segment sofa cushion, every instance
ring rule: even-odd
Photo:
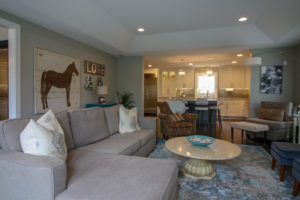
[[[103,108],[90,108],[86,109],[74,110],[69,112],[71,129],[72,129],[73,137],[75,146],[78,147],[89,144],[94,143],[103,139],[109,136],[109,132],[108,131],[104,114]]]
[[[29,118],[25,119],[24,118],[22,119],[15,119],[5,120],[0,122],[0,139],[1,147],[4,149],[9,150],[22,151],[22,148],[20,142],[20,134],[22,131],[26,126],[30,120]],[[55,113],[55,115],[61,126],[65,134],[65,140],[68,150],[70,150],[75,147],[74,146],[73,139],[69,122],[69,118],[67,113],[68,112],[64,111],[63,112]],[[37,120],[42,115],[37,115],[32,117],[32,119]]]
[[[260,107],[258,111],[258,118],[263,119],[275,121],[283,121],[284,115],[284,110],[282,109],[274,109],[264,108]]]
[[[268,127],[272,130],[280,129],[284,129],[287,128],[287,122],[281,121],[275,121],[262,119],[256,118],[249,118],[245,120],[248,122],[256,123],[260,124],[264,124],[268,126],[270,126]]]
[[[74,148],[74,145],[72,133],[71,129],[70,124],[68,113],[67,111],[63,111],[61,112],[55,113],[55,115],[61,126],[64,132],[65,136],[65,140],[68,151],[69,151]]]
[[[144,129],[130,133],[124,134],[117,134],[112,137],[122,137],[120,138],[132,137],[136,138],[140,140],[141,146],[143,146],[147,143],[152,139],[154,138],[154,139],[156,138],[156,134],[154,130],[148,129],[147,130]]]
[[[119,130],[119,111],[120,105],[116,105],[116,106],[109,107],[105,107],[104,110],[106,120],[109,132],[111,135],[117,133]]]
[[[176,163],[170,160],[155,159],[127,156],[108,154],[86,155],[86,153],[82,153],[83,157],[79,155],[82,152],[76,152],[76,149],[75,152],[69,154],[68,173],[69,177],[67,189],[56,197],[56,200],[68,200],[97,199],[130,200],[134,199],[145,200],[160,200],[175,199],[173,195],[176,195],[177,181],[177,175],[178,171]]]
[[[79,148],[79,149],[83,149],[88,151],[102,153],[108,153],[126,155],[132,155],[137,151],[139,150],[141,146],[140,141],[138,138],[132,137],[114,137],[117,135],[114,135],[106,139],[90,145]]]

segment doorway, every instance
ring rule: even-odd
[[[0,120],[4,120],[9,118],[9,108],[8,89],[8,29],[0,26]]]
[[[145,73],[144,76],[144,114],[147,115],[156,115],[157,113],[157,79],[156,74],[150,73]]]
[[[9,100],[8,107],[8,113],[9,119],[18,118],[22,117],[21,116],[21,29],[20,25],[2,18],[0,18],[0,26],[8,31],[8,46],[7,50],[8,54],[8,90],[8,102]]]

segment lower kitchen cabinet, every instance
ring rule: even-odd
[[[248,99],[238,98],[225,98],[224,101],[223,105],[221,107],[221,116],[232,117],[248,117],[249,111],[249,101]]]

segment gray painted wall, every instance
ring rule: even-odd
[[[143,91],[144,86],[143,57],[139,56],[123,56],[118,59],[117,68],[117,87],[120,93],[121,92],[128,92],[133,93],[133,99],[135,103],[135,106],[137,106],[139,115],[143,115],[144,111],[144,98]]]
[[[82,43],[34,24],[0,10],[0,17],[21,25],[21,99],[21,111],[22,117],[30,117],[34,111],[34,48],[36,47],[80,59],[81,61],[81,107],[84,107],[88,103],[96,103],[98,97],[94,91],[86,91],[83,86],[87,75],[83,74],[83,60],[89,60],[106,65],[106,68],[104,80],[104,84],[108,86],[108,93],[107,100],[111,101],[115,100],[116,86],[116,81],[115,77],[116,73],[116,66],[117,58],[111,55],[86,45]],[[96,82],[96,78],[94,77],[94,81]]]
[[[252,117],[257,116],[257,111],[261,101],[276,101],[289,102],[294,100],[294,78],[295,68],[296,64],[294,60],[292,60],[285,56],[274,53],[270,53],[258,54],[262,52],[278,51],[280,49],[256,49],[252,51],[253,56],[257,55],[262,58],[262,66],[267,65],[282,65],[285,60],[289,63],[285,66],[283,66],[283,89],[282,94],[260,94],[260,71],[261,67],[255,66],[251,68],[251,76],[250,97],[250,109],[249,116]],[[295,53],[295,48],[281,48],[285,52],[294,55]]]
[[[297,62],[296,63],[294,79],[294,99],[295,105],[300,105],[300,62]],[[299,44],[295,47],[296,49],[296,58],[300,61],[300,44]]]

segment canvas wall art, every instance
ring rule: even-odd
[[[56,53],[36,48],[35,49],[35,113],[44,113],[51,108],[55,112],[73,109],[80,109],[80,60],[75,58],[70,57]]]
[[[260,92],[264,94],[280,94],[282,93],[283,75],[283,67],[281,66],[262,66],[261,69],[261,77],[260,88]]]

